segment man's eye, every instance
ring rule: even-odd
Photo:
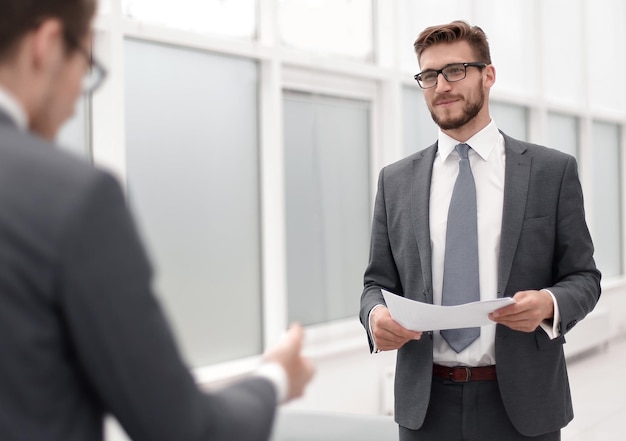
[[[462,74],[464,70],[462,67],[458,67],[454,66],[456,67],[451,67],[445,70],[447,75],[451,75],[453,76]]]

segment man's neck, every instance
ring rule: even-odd
[[[489,103],[485,102],[479,113],[472,119],[462,126],[454,129],[446,130],[441,129],[446,135],[461,143],[465,142],[473,136],[485,128],[491,121],[488,104]]]
[[[21,130],[26,130],[28,125],[28,119],[27,114],[23,106],[15,96],[6,88],[0,83],[0,108]]]
[[[457,129],[447,130],[442,130],[443,133],[454,139],[460,143],[464,143],[486,127],[490,123],[491,119],[489,119],[485,122],[481,122],[480,124],[470,124],[475,121],[475,120]]]

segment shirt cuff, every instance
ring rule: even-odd
[[[275,386],[277,400],[277,404],[280,404],[286,401],[288,390],[288,382],[286,373],[283,367],[279,363],[273,362],[268,362],[263,364],[255,371],[255,375],[269,380]]]
[[[560,314],[557,301],[554,295],[551,291],[547,289],[542,289],[551,295],[553,302],[554,308],[554,312],[552,320],[546,320],[540,323],[540,327],[544,330],[550,339],[555,339],[561,335],[559,326],[560,320]]]
[[[374,310],[379,307],[386,306],[382,304],[376,304],[370,311],[368,315],[368,330],[372,344],[373,347],[372,350],[373,353],[377,353],[381,351],[379,349],[377,346],[372,332],[371,319],[371,315]]]

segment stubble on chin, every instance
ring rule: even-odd
[[[446,131],[459,129],[467,124],[475,118],[480,112],[484,104],[485,93],[480,89],[479,95],[476,100],[470,102],[466,100],[461,96],[456,98],[463,103],[462,113],[455,117],[450,116],[446,118],[445,114],[443,115],[438,115],[434,110],[437,101],[435,100],[433,106],[428,106],[433,120],[442,130]]]
[[[464,126],[475,118],[479,113],[482,107],[482,101],[478,101],[473,103],[466,103],[461,114],[456,117],[439,116],[431,107],[430,112],[433,120],[441,129],[445,131],[458,129]]]

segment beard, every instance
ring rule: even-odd
[[[461,128],[477,116],[484,104],[484,91],[480,88],[478,99],[471,102],[466,101],[461,115],[455,118],[447,118],[439,116],[434,112],[432,107],[429,108],[433,121],[443,130],[453,130]]]

